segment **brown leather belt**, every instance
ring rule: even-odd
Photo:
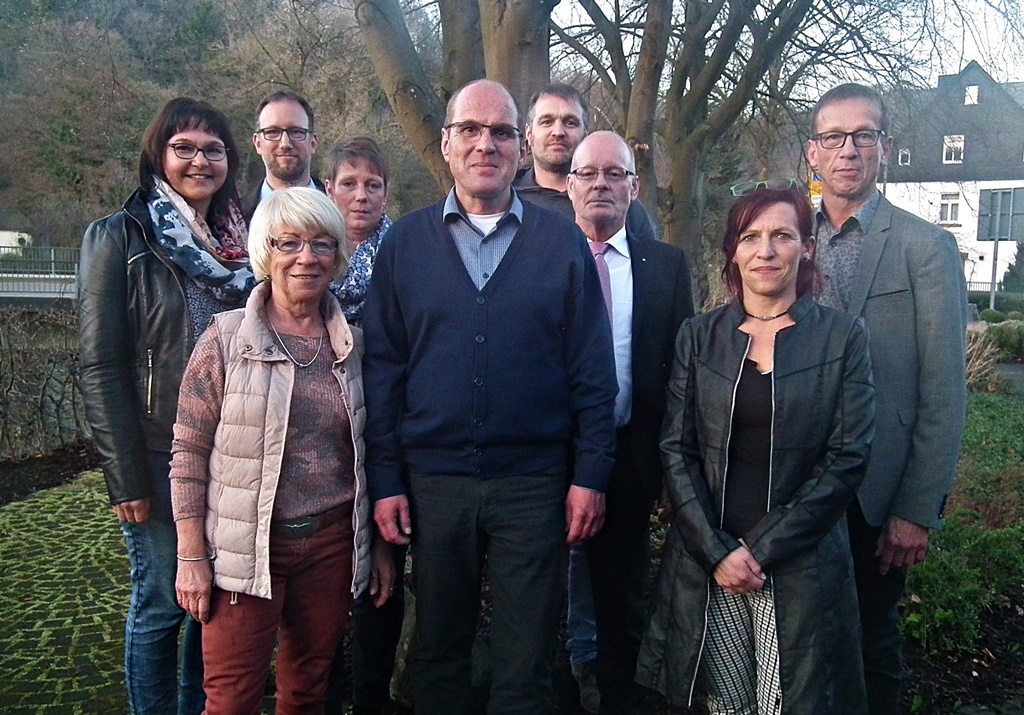
[[[348,502],[335,508],[319,514],[295,519],[272,522],[271,527],[271,534],[281,539],[299,539],[308,538],[327,527],[351,518],[353,510],[353,502]]]

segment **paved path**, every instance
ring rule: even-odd
[[[0,509],[0,595],[0,712],[11,715],[88,715],[125,713],[126,709],[122,676],[124,612],[129,597],[128,563],[119,529],[109,508],[99,473],[93,473],[68,485],[43,492]]]

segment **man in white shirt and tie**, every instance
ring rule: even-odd
[[[645,620],[643,596],[649,567],[649,517],[661,490],[660,429],[665,407],[665,388],[669,375],[676,336],[681,322],[693,314],[689,274],[684,251],[658,241],[632,236],[626,227],[626,214],[639,189],[633,154],[626,142],[614,132],[600,131],[586,137],[574,153],[567,187],[578,225],[589,239],[611,319],[618,393],[615,405],[617,440],[614,471],[607,493],[605,526],[600,533],[584,545],[590,570],[598,635],[597,677],[601,714],[639,713],[643,691],[633,680]]]

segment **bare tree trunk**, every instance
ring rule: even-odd
[[[549,25],[550,14],[559,0],[478,0],[482,30],[487,77],[503,84],[510,90],[521,108],[525,107],[531,94],[550,80]]]
[[[363,31],[368,53],[376,73],[402,128],[438,185],[445,191],[452,186],[452,181],[447,165],[440,151],[440,131],[444,117],[444,105],[434,90],[422,67],[397,0],[357,0],[355,7],[356,18]]]
[[[626,115],[625,138],[633,148],[636,156],[637,172],[640,179],[640,199],[657,223],[660,223],[657,177],[655,172],[654,155],[656,115],[662,71],[665,64],[672,19],[672,0],[649,0],[640,54]]]
[[[446,102],[456,90],[471,81],[485,77],[484,47],[479,6],[475,0],[439,0],[438,4],[441,18],[443,51],[443,72],[441,84],[443,98]]]

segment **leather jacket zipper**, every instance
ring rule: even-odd
[[[748,356],[752,342],[752,338],[748,335],[746,345],[740,363],[740,368],[733,386],[730,405],[729,422],[726,438],[724,467],[722,472],[723,478],[719,528],[724,525],[725,492],[728,469],[728,456],[732,433],[732,422],[736,401],[736,397],[744,363]],[[697,656],[697,663],[691,683],[688,698],[688,705],[692,707],[694,694],[707,637],[709,616],[710,599],[713,577],[707,582],[707,593],[704,610],[704,626],[700,645]],[[774,418],[774,405],[773,407],[773,420]]]
[[[147,348],[147,395],[146,400],[147,410],[147,414],[153,414],[152,401],[153,379],[153,348]]]

